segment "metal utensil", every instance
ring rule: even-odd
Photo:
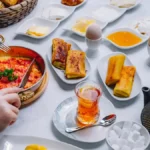
[[[27,71],[26,72],[26,73],[23,78],[19,86],[20,88],[25,86],[28,80],[30,74],[32,70],[32,67],[35,61],[35,58],[34,58],[31,63]]]
[[[68,133],[76,132],[77,131],[87,128],[97,126],[102,126],[106,127],[112,125],[116,120],[116,115],[114,114],[110,114],[112,115],[109,115],[105,117],[98,123],[92,125],[80,127],[76,127],[66,128],[65,132],[66,131]]]
[[[10,49],[11,51],[11,48],[5,44],[4,45],[5,40],[3,36],[1,34],[0,36],[0,40],[1,38],[0,45],[0,50],[1,50],[7,53]]]

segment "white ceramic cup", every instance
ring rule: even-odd
[[[99,48],[102,38],[101,36],[99,39],[95,40],[88,39],[86,36],[85,40],[86,38],[86,43],[88,47],[89,50],[97,50]]]

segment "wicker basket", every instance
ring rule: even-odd
[[[39,0],[24,0],[24,1],[19,4],[18,4],[14,6],[8,7],[10,8],[5,8],[0,10],[0,28],[6,27],[10,25],[18,22],[24,18],[33,10],[36,5],[38,1]]]

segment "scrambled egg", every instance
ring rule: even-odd
[[[47,148],[43,146],[35,144],[33,144],[28,146],[24,149],[27,150],[47,150]]]

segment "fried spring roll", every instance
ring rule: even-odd
[[[68,54],[66,66],[66,76],[68,79],[75,78],[81,78],[86,76],[85,63],[85,53],[81,51],[77,50],[72,50],[68,52]]]
[[[124,66],[122,71],[121,74],[121,78],[120,80],[116,85],[114,89],[114,95],[120,97],[129,97],[131,93],[134,80],[135,72],[136,72],[136,68],[133,66]]]
[[[56,39],[53,39],[53,45],[52,60],[53,67],[54,65],[55,67],[60,69],[65,70],[66,66],[66,63],[68,52],[71,48],[71,44],[67,43],[63,40],[58,38],[54,38]]]
[[[125,56],[123,55],[117,55],[115,56],[114,56],[109,59],[108,66],[106,81],[105,82],[108,86],[116,84],[120,79],[121,77],[121,72],[124,64],[125,58]]]

